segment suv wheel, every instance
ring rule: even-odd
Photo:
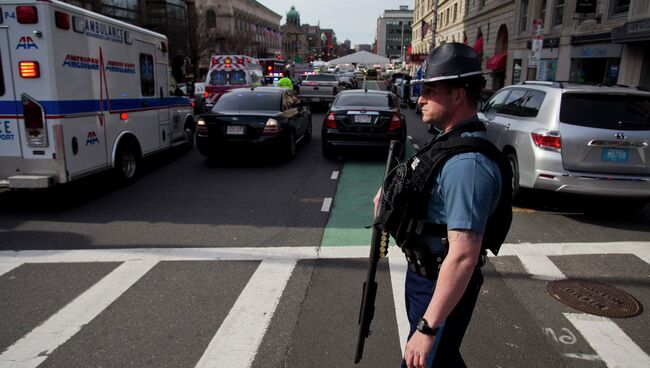
[[[513,201],[514,201],[520,198],[521,190],[520,191],[519,180],[518,163],[516,153],[509,153],[505,156],[510,166],[512,174],[512,197]]]

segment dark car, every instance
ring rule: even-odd
[[[403,143],[406,139],[406,121],[400,110],[397,98],[394,94],[386,91],[370,90],[349,90],[339,93],[327,114],[322,126],[322,150],[325,157],[331,158],[336,156],[336,149],[342,147],[363,147],[388,148],[390,140],[398,140]]]
[[[197,146],[201,154],[208,157],[215,157],[220,150],[229,148],[233,149],[242,148],[247,150],[257,148],[276,148],[287,160],[295,157],[297,143],[310,141],[312,135],[311,112],[301,102],[292,90],[276,87],[259,87],[253,89],[243,88],[230,91],[226,93],[217,101],[212,110],[199,118],[197,123],[196,140]]]

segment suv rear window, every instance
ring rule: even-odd
[[[213,108],[213,111],[232,111],[236,110],[257,111],[280,111],[281,103],[281,95],[277,93],[259,92],[254,91],[238,92],[233,91],[225,94],[217,101]]]
[[[351,94],[341,94],[334,105],[337,107],[352,106],[361,106],[384,107],[396,107],[394,100],[392,99],[390,95],[379,95]]]
[[[315,75],[311,75],[307,76],[306,81],[321,81],[332,82],[336,82],[336,77],[335,75],[327,74],[319,74]]]
[[[596,128],[618,130],[650,130],[650,97],[634,95],[592,94],[571,94],[567,93],[562,96],[560,115],[560,121],[564,123],[581,126]]]

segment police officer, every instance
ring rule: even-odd
[[[289,89],[293,89],[293,84],[289,76],[290,75],[288,71],[285,71],[284,74],[283,78],[280,79],[277,84],[278,87]]]
[[[460,354],[459,349],[472,315],[483,280],[480,267],[482,237],[485,231],[488,217],[495,211],[500,199],[502,178],[498,165],[481,153],[472,152],[456,154],[444,163],[443,167],[436,173],[432,192],[427,204],[426,223],[446,224],[446,238],[423,233],[422,242],[435,257],[439,269],[436,277],[432,279],[420,276],[409,267],[406,277],[405,293],[410,332],[404,353],[403,367],[465,367],[464,362]],[[477,100],[486,81],[482,77],[480,56],[470,47],[459,43],[446,43],[433,50],[427,59],[422,79],[412,81],[413,84],[423,84],[418,102],[422,109],[423,123],[437,127],[441,133],[433,140],[439,140],[455,130],[479,122],[477,115]],[[485,138],[485,131],[469,131],[461,134]],[[374,202],[377,209],[379,192]]]

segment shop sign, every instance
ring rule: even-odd
[[[590,45],[579,47],[572,47],[571,54],[571,58],[620,58],[622,50],[622,45],[618,44],[603,44],[601,45]]]

